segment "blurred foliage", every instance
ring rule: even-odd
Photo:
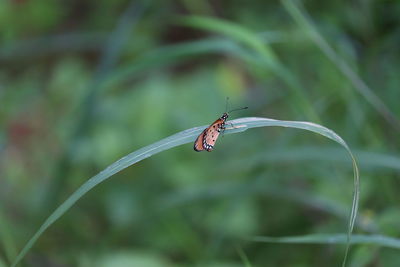
[[[332,49],[335,60],[330,59],[303,25],[293,18],[287,6],[278,1],[138,1],[86,1],[10,0],[0,2],[0,122],[0,266],[7,266],[48,215],[87,179],[128,153],[179,131],[212,122],[225,111],[225,97],[230,96],[231,107],[250,106],[249,110],[232,113],[233,117],[256,116],[317,122],[332,129],[345,139],[359,160],[362,178],[360,212],[355,231],[361,234],[377,234],[400,237],[399,193],[400,148],[398,126],[400,90],[400,53],[400,2],[369,0],[345,1],[294,1],[295,5]],[[243,266],[339,266],[343,257],[344,245],[279,244],[250,242],[248,236],[290,236],[310,234],[345,233],[350,207],[353,181],[350,161],[342,148],[316,135],[292,129],[264,128],[221,138],[213,153],[195,153],[189,144],[161,153],[125,170],[90,192],[42,236],[23,261],[28,266]],[[351,249],[349,266],[398,266],[400,258],[398,250],[372,245],[358,244]],[[350,69],[383,104],[391,119],[373,105],[349,78]],[[340,62],[350,67],[343,72]]]

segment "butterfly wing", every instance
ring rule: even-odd
[[[209,152],[211,152],[214,148],[214,146],[219,136],[221,131],[224,127],[224,122],[222,119],[218,119],[209,127],[205,133],[204,140],[205,138],[205,141],[203,145],[205,149]]]
[[[197,151],[201,151],[206,150],[210,153],[214,148],[214,146],[220,134],[221,130],[224,130],[225,120],[220,118],[213,123],[200,134],[196,140],[194,144],[194,150]]]

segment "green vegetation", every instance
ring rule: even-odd
[[[0,2],[0,21],[3,26],[0,53],[0,114],[2,130],[0,134],[0,266],[9,266],[18,259],[26,266],[341,266],[346,251],[347,231],[355,226],[346,266],[397,266],[400,261],[398,195],[400,110],[398,34],[400,3],[387,1],[329,2],[267,1],[69,1],[61,5],[45,0],[16,0]],[[220,137],[213,153],[193,152],[192,143],[204,125],[216,119],[224,112],[226,95],[230,97],[231,107],[250,106],[248,110],[233,113],[230,117],[267,117],[286,121],[259,120],[252,118],[233,120],[233,125],[240,128],[226,131],[241,133]],[[354,217],[357,206],[353,193],[358,184],[357,169],[346,151],[348,144],[361,170],[360,202],[356,222]],[[325,138],[289,127],[312,130],[339,143],[346,149]],[[346,142],[329,130],[313,124],[288,121],[307,121],[323,125],[339,134]],[[287,127],[265,127],[243,131],[249,128],[274,125]]]

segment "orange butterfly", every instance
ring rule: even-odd
[[[225,130],[225,127],[226,121],[229,116],[229,112],[245,109],[249,108],[247,107],[242,107],[244,108],[235,109],[228,112],[223,113],[223,115],[203,131],[197,138],[194,144],[194,150],[198,152],[205,150],[209,152],[211,152],[214,148],[214,146],[221,132]]]

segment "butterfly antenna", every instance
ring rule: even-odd
[[[230,97],[226,97],[226,107],[225,112],[229,111],[228,110],[229,98]]]
[[[241,107],[243,108],[239,108],[228,111],[228,113],[235,111],[241,110],[248,109],[248,107]]]

